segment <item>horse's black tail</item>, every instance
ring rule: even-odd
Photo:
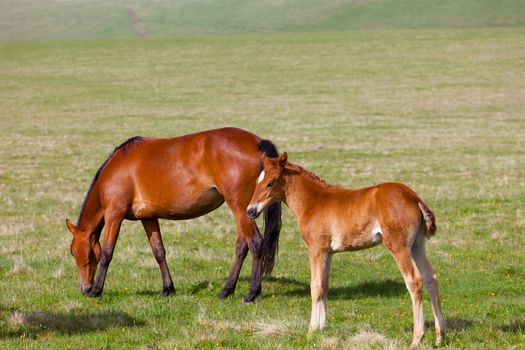
[[[266,277],[270,275],[274,267],[278,250],[279,237],[281,226],[281,216],[282,212],[281,203],[277,202],[269,206],[264,213],[264,226],[265,224],[262,248],[262,263],[263,273]],[[262,140],[259,145],[261,151],[269,157],[273,158],[278,157],[278,152],[274,144],[267,140]]]

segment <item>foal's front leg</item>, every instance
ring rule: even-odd
[[[325,249],[312,248],[308,251],[310,263],[311,275],[311,284],[310,282],[312,304],[311,319],[309,327],[310,332],[324,328],[326,324],[326,317],[327,309],[326,305],[327,299],[327,295],[329,284],[329,277],[332,255]]]

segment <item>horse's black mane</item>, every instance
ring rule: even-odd
[[[80,224],[80,221],[82,217],[83,212],[87,203],[89,196],[101,172],[106,165],[113,156],[115,154],[119,151],[122,151],[125,155],[129,151],[130,147],[135,144],[143,141],[143,138],[140,136],[136,136],[128,139],[120,145],[115,148],[109,155],[108,157],[102,164],[97,171],[88,190],[81,208],[79,216],[77,222],[77,228]]]

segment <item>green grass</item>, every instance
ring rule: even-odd
[[[456,28],[525,26],[525,3],[520,0],[345,0],[318,1],[314,0],[268,0],[264,1],[214,0],[184,0],[178,1],[160,0],[156,1],[132,0],[91,1],[81,0],[60,1],[56,0],[5,0],[0,2],[0,41],[67,39],[120,38],[138,36],[133,24],[136,18],[140,27],[148,36],[161,37],[179,37],[253,33],[323,31],[404,29],[425,28]]]
[[[272,278],[263,282],[263,300],[248,306],[241,302],[247,292],[250,265],[247,259],[235,297],[224,301],[215,300],[230,267],[235,237],[234,221],[226,206],[198,220],[160,223],[177,292],[174,297],[160,298],[161,277],[139,223],[124,223],[101,301],[79,295],[77,271],[69,251],[71,237],[63,221],[67,217],[75,219],[95,171],[114,147],[132,135],[171,136],[228,125],[245,128],[274,141],[290,158],[331,182],[354,188],[393,180],[408,183],[434,209],[439,232],[427,245],[428,256],[439,274],[443,307],[449,327],[446,348],[518,349],[524,344],[525,237],[525,117],[525,30],[521,28],[496,28],[278,34],[190,39],[121,40],[0,44],[0,348],[159,348],[163,349],[202,348],[400,348],[411,341],[411,301],[394,262],[384,247],[334,256],[328,304],[328,328],[322,333],[306,336],[310,310],[308,261],[292,214],[285,209],[279,260]],[[424,346],[430,346],[436,338],[428,326]],[[431,321],[430,305],[425,298],[426,321]]]

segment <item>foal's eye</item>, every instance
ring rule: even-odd
[[[271,188],[273,185],[273,181],[271,182],[269,182],[267,186],[269,188]]]

